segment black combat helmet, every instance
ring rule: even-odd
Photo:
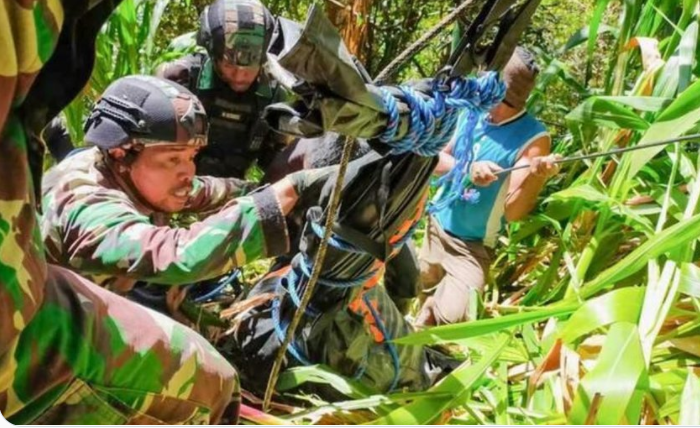
[[[94,107],[85,125],[85,142],[105,149],[109,149],[121,146],[135,139],[145,145],[169,143],[205,146],[207,142],[208,123],[204,109],[199,99],[184,87],[171,81],[155,77],[138,75],[120,78],[111,84],[105,91]]]
[[[265,53],[274,29],[274,20],[268,9],[259,0],[215,0],[211,5],[206,7],[200,17],[200,27],[197,34],[197,43],[205,48],[211,57],[216,60],[223,60],[233,65],[245,67],[258,67],[264,65],[266,58]]]

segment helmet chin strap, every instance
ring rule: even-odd
[[[139,192],[131,176],[131,167],[130,165],[138,154],[132,149],[125,149],[126,154],[124,158],[118,159],[114,157],[106,151],[102,151],[103,158],[105,167],[113,176],[121,188],[129,197],[133,201],[142,206],[148,211],[156,213],[162,211],[147,201]],[[127,160],[131,155],[133,159]]]

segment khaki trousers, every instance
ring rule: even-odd
[[[445,325],[476,319],[478,298],[482,293],[488,278],[489,267],[492,261],[492,250],[477,241],[465,241],[451,235],[442,229],[434,219],[429,219],[427,232],[419,254],[419,259],[423,292],[427,297],[417,319],[417,326]]]

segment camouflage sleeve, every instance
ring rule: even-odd
[[[60,29],[64,18],[61,4],[57,2],[28,2],[8,1],[0,5],[0,411],[4,411],[6,402],[18,401],[17,395],[9,395],[6,388],[12,381],[11,367],[17,367],[16,361],[6,352],[17,344],[17,337],[31,321],[43,301],[46,276],[46,264],[37,222],[35,198],[36,168],[30,168],[41,162],[30,162],[39,159],[36,148],[30,145],[21,119],[17,116],[17,111],[27,96],[42,67],[48,60],[58,38],[58,32],[54,29]]]
[[[148,217],[138,211],[125,194],[107,189],[75,189],[67,201],[56,202],[67,204],[58,217],[59,229],[55,231],[60,238],[59,263],[85,274],[122,276],[134,279],[165,284],[180,284],[210,278],[257,259],[283,254],[288,251],[288,234],[285,222],[274,192],[268,187],[249,195],[233,199],[218,212],[201,221],[193,223],[187,229],[153,225]]]
[[[257,186],[257,184],[250,182],[234,178],[220,178],[204,176],[196,176],[193,185],[193,191],[185,211],[195,213],[206,216],[218,210],[231,200],[247,194]]]

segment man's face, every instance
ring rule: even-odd
[[[222,80],[235,92],[245,92],[251,87],[256,80],[261,70],[260,66],[239,66],[233,65],[220,59],[216,64],[218,73]]]
[[[192,184],[195,173],[195,166],[194,159],[198,149],[192,146],[167,144],[160,146],[147,146],[139,153],[130,169],[130,177],[137,191],[145,201],[162,212],[171,213],[179,212],[185,207],[192,189]]]

